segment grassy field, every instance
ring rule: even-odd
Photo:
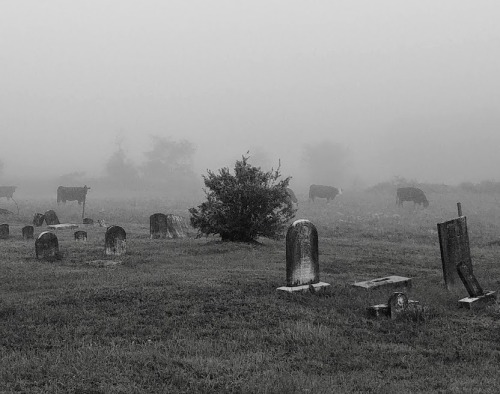
[[[436,224],[456,217],[456,201],[460,201],[467,219],[475,274],[485,290],[499,289],[500,205],[496,195],[429,193],[430,208],[396,207],[394,193],[344,193],[327,206],[324,200],[300,203],[296,218],[310,219],[318,228],[321,279],[332,286],[320,294],[282,294],[275,289],[285,284],[285,242],[262,239],[260,244],[222,243],[215,238],[168,240],[149,239],[149,215],[156,212],[181,214],[187,218],[189,206],[158,200],[88,201],[87,216],[126,228],[128,252],[115,267],[97,267],[88,263],[104,258],[104,227],[88,227],[88,243],[75,243],[72,230],[57,231],[63,260],[51,263],[35,260],[34,241],[23,241],[20,228],[31,222],[32,214],[54,208],[62,222],[81,222],[81,212],[76,204],[57,207],[49,201],[18,201],[21,216],[3,218],[11,227],[11,238],[0,242],[0,392],[95,393],[331,393],[335,392],[410,393],[500,393],[500,311],[497,304],[476,312],[458,309],[457,300],[468,295],[464,287],[450,293],[444,289]],[[416,318],[394,320],[368,318],[366,307],[386,301],[391,291],[366,292],[352,287],[353,282],[395,274],[414,278],[408,296],[425,306],[425,312]],[[45,229],[36,227],[35,236]]]

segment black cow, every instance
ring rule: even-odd
[[[290,188],[286,188],[287,192],[292,203],[298,204],[298,201],[293,190]]]
[[[12,198],[16,188],[18,187],[16,186],[0,186],[0,198],[5,197],[9,200]]]
[[[342,194],[342,190],[331,186],[317,185],[311,185],[309,191],[309,199],[313,202],[316,197],[319,198],[325,198],[327,199],[327,203],[331,200],[333,200],[337,195],[341,195]]]
[[[83,202],[85,202],[87,191],[91,188],[86,186],[82,187],[69,187],[59,186],[57,190],[57,203],[66,203],[66,201],[78,201],[79,206]]]
[[[415,206],[416,204],[423,205],[424,208],[428,207],[429,203],[423,191],[420,189],[413,187],[405,187],[397,189],[397,197],[396,202],[399,206],[403,206],[403,201],[413,201]]]

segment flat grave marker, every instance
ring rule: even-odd
[[[354,283],[352,286],[362,288],[367,290],[385,288],[397,288],[401,287],[410,288],[412,284],[411,278],[393,275],[394,276],[390,276],[364,281]]]

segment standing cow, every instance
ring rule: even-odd
[[[405,187],[397,189],[397,195],[396,202],[399,206],[403,206],[403,201],[413,201],[415,206],[416,204],[423,205],[424,208],[428,207],[429,203],[424,193],[421,189],[413,187]]]
[[[342,190],[331,186],[317,185],[311,185],[309,191],[309,198],[312,202],[316,198],[325,198],[327,199],[327,203],[331,200],[333,200],[337,195],[341,195],[342,194]]]
[[[80,205],[85,202],[87,191],[91,188],[86,186],[82,187],[69,187],[59,186],[57,190],[57,203],[66,203],[66,201],[78,201],[79,206]]]

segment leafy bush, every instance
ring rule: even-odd
[[[208,170],[208,176],[203,176],[207,201],[204,202],[196,208],[189,209],[191,216],[190,220],[193,227],[198,229],[198,235],[204,235],[219,234],[223,241],[254,241],[260,236],[275,239],[282,238],[287,223],[294,217],[296,211],[286,189],[289,183],[290,177],[280,180],[281,176],[279,169],[266,172],[262,171],[260,167],[254,167],[248,163],[248,157],[243,156],[241,160],[236,161],[233,176],[228,168],[219,169],[218,174]]]

